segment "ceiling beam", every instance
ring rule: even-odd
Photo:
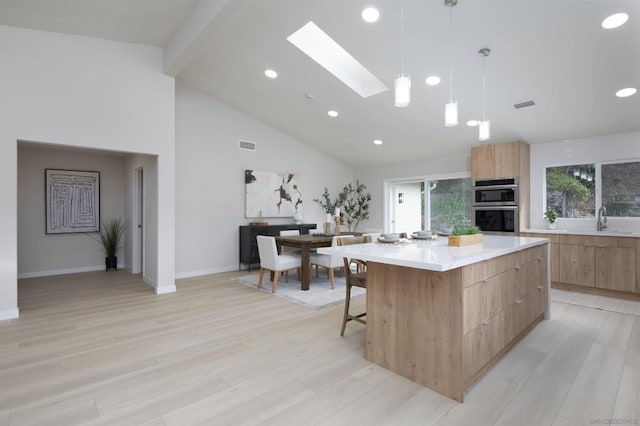
[[[165,74],[175,77],[199,52],[208,40],[218,31],[231,21],[234,16],[247,4],[256,0],[201,0],[183,23],[179,27],[165,46],[164,50],[163,69]]]

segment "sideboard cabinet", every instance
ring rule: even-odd
[[[260,235],[275,236],[279,236],[281,230],[299,230],[301,234],[308,234],[310,229],[315,229],[317,224],[287,224],[283,225],[251,226],[239,226],[240,239],[239,250],[239,270],[243,263],[250,268],[252,264],[258,264],[260,261],[256,237]]]

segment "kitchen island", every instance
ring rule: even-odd
[[[357,258],[367,261],[367,337],[366,358],[370,361],[461,402],[465,391],[542,319],[549,316],[549,240],[542,238],[484,236],[484,243],[460,247],[449,247],[445,238],[435,241],[412,241],[399,244],[376,243],[317,249],[320,253]]]

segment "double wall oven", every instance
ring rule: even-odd
[[[478,226],[484,234],[505,235],[518,235],[519,231],[518,182],[518,178],[502,178],[500,179],[479,179],[473,181],[472,194],[472,217],[474,225]]]

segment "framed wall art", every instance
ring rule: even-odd
[[[280,174],[273,172],[266,172],[251,170],[245,170],[245,218],[266,217],[292,217],[297,210],[302,207],[302,196],[298,182],[298,176],[293,174]]]
[[[45,184],[46,234],[81,233],[100,231],[100,173],[93,171],[84,171],[45,169]]]

